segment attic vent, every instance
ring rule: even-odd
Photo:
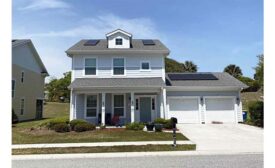
[[[179,80],[217,80],[219,79],[212,74],[210,73],[206,73],[204,74],[168,74],[168,76],[172,81]]]
[[[145,45],[155,45],[154,41],[150,39],[145,39],[147,40],[142,40],[144,46]]]
[[[99,41],[100,40],[89,40],[83,44],[85,45],[83,46],[96,46]]]

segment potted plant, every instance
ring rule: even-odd
[[[152,122],[148,122],[146,125],[147,131],[153,131],[154,127],[154,123]]]
[[[163,126],[163,124],[156,123],[155,125],[154,123],[155,129],[155,131],[158,132],[162,132]]]

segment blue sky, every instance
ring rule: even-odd
[[[105,38],[105,34],[115,29],[120,28],[132,33],[135,38],[159,38],[171,51],[169,57],[181,62],[190,60],[197,64],[200,72],[214,72],[223,71],[224,67],[229,64],[235,64],[240,66],[245,76],[253,77],[254,72],[253,68],[257,63],[257,59],[256,55],[263,53],[263,2],[259,0],[176,0],[172,1],[164,0],[116,0],[114,1],[106,0],[18,0],[13,0],[13,33],[12,38],[31,38],[51,76],[61,77],[63,73],[70,70],[71,66],[71,60],[66,55],[64,51],[81,39]]]

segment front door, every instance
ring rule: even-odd
[[[36,102],[36,119],[42,119],[43,105],[43,100],[41,100],[37,99]]]
[[[143,122],[151,122],[151,97],[140,97],[140,121]]]

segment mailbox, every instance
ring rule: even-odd
[[[177,120],[177,118],[173,117],[171,119],[173,129],[176,128]]]
[[[169,120],[171,120],[173,129],[173,145],[171,146],[176,147],[176,130],[177,118],[173,117]]]

